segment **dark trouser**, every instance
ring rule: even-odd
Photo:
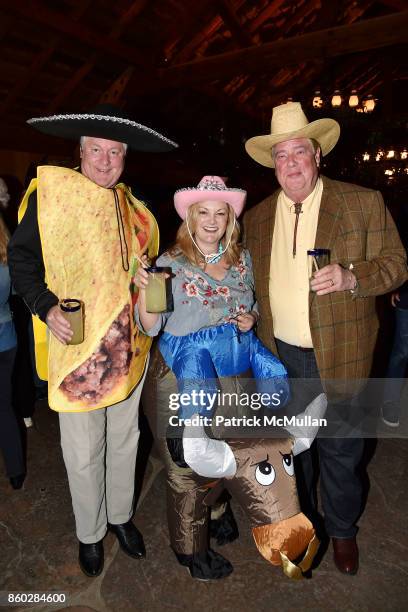
[[[391,402],[398,405],[405,382],[405,374],[408,363],[408,309],[397,308],[395,310],[395,319],[396,323],[392,350],[389,361],[386,376],[389,380],[386,382],[384,390],[384,402]]]
[[[33,416],[35,400],[35,390],[32,365],[30,352],[29,325],[32,326],[31,319],[31,315],[27,307],[19,296],[14,295],[11,299],[11,306],[13,313],[13,319],[17,335],[17,351],[13,370],[12,381],[12,401],[16,414],[20,419]]]
[[[356,522],[362,510],[362,484],[358,471],[364,448],[364,440],[360,437],[332,437],[328,438],[318,437],[310,449],[297,456],[295,463],[299,497],[302,510],[319,529],[319,520],[317,508],[316,486],[320,467],[320,488],[325,530],[329,537],[346,538],[355,536],[357,532]],[[277,346],[280,357],[288,371],[290,378],[313,379],[309,387],[305,382],[300,385],[298,395],[301,396],[300,411],[317,395],[323,391],[313,349],[307,352],[277,339]],[[329,404],[326,416],[328,420],[336,407]],[[298,399],[295,395],[294,402]]]
[[[25,473],[21,436],[19,428],[12,404],[12,388],[11,379],[16,353],[16,348],[0,352],[0,447],[3,454],[8,477],[13,477]]]

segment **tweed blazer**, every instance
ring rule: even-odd
[[[353,263],[353,271],[358,281],[358,290],[353,294],[349,291],[334,292],[323,296],[310,292],[309,301],[309,321],[314,350],[321,378],[347,381],[367,378],[370,372],[379,323],[376,312],[375,297],[393,290],[400,286],[408,277],[406,255],[393,220],[383,201],[381,193],[355,185],[336,181],[323,177],[323,192],[319,213],[315,244],[316,248],[329,248],[331,252],[331,263],[338,263],[348,269]],[[244,242],[252,257],[259,312],[258,335],[267,347],[277,354],[274,340],[273,323],[269,297],[269,273],[278,191],[244,214]]]

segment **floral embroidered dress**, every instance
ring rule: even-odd
[[[254,296],[254,283],[250,256],[248,251],[243,250],[238,265],[230,267],[222,281],[215,280],[198,267],[193,265],[182,255],[175,257],[171,257],[166,253],[158,258],[156,265],[166,267],[171,267],[173,275],[172,282],[172,288],[174,311],[160,314],[159,319],[155,326],[145,333],[150,336],[156,336],[161,329],[176,336],[183,336],[207,327],[224,324],[240,313],[256,310]]]
[[[286,370],[279,360],[259,341],[252,330],[245,333],[239,332],[238,327],[229,321],[238,314],[255,310],[254,287],[251,260],[248,251],[243,250],[237,266],[231,266],[222,281],[217,281],[189,262],[183,255],[173,258],[166,253],[157,260],[157,266],[171,267],[173,273],[172,286],[174,310],[160,315],[156,324],[146,333],[151,336],[157,335],[161,329],[165,330],[159,341],[159,348],[167,365],[172,369],[177,378],[180,393],[192,394],[198,389],[205,389],[209,395],[217,389],[217,378],[239,375],[251,369],[259,390],[271,397],[277,393],[280,399],[276,404],[274,399],[264,404],[271,408],[282,407],[290,397]],[[198,406],[193,402],[182,406],[180,416],[187,419],[196,412],[204,416],[209,416],[207,404]]]

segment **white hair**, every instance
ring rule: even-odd
[[[80,145],[81,149],[83,148],[84,144],[86,138],[89,138],[86,136],[81,136],[80,139]],[[124,149],[125,154],[127,151],[128,146],[127,143],[121,143]]]

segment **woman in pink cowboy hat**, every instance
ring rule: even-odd
[[[222,469],[211,465],[210,452],[197,451],[197,438],[181,438],[183,427],[189,419],[211,417],[214,408],[205,400],[197,406],[193,397],[196,390],[205,390],[207,398],[218,391],[242,393],[245,377],[266,384],[271,396],[276,390],[281,401],[264,405],[268,410],[283,406],[288,398],[289,392],[286,369],[257,339],[252,330],[258,319],[250,255],[239,243],[239,226],[237,220],[245,205],[246,191],[236,188],[228,188],[219,176],[205,176],[196,188],[179,189],[174,196],[175,208],[183,221],[178,231],[175,245],[157,260],[156,265],[171,268],[174,309],[170,312],[156,313],[147,312],[145,291],[149,273],[140,265],[134,280],[140,292],[135,315],[146,334],[154,337],[163,329],[157,350],[153,352],[144,392],[144,407],[160,454],[167,471],[167,509],[171,546],[180,564],[188,568],[192,577],[205,580],[222,578],[230,574],[233,568],[227,559],[210,548],[209,536],[216,537],[218,545],[237,538],[237,528],[228,504],[218,504],[218,519],[210,521],[209,510],[204,501],[210,485],[217,479],[232,475],[236,469],[235,460],[227,444],[216,439],[210,442],[224,444],[225,458]],[[228,407],[222,406],[222,412],[229,416],[255,413],[235,403],[228,414]],[[182,394],[190,398],[188,402],[177,403]],[[208,437],[202,447],[208,450]],[[169,425],[176,425],[171,433]],[[217,415],[221,406],[217,404]]]

